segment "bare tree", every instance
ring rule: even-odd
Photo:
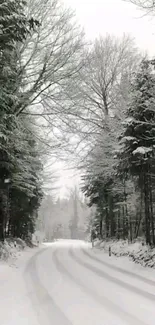
[[[57,0],[52,0],[52,8],[49,0],[43,2],[46,2],[46,7],[33,5],[40,0],[35,0],[34,2],[30,1],[31,9],[29,16],[34,12],[34,17],[42,22],[38,32],[29,37],[23,50],[23,57],[26,58],[25,62],[25,90],[23,104],[17,111],[17,114],[29,114],[43,118],[45,122],[45,127],[48,127],[49,135],[52,129],[52,140],[54,135],[54,146],[61,144],[61,155],[62,159],[66,159],[69,153],[75,156],[75,152],[84,159],[104,129],[109,130],[106,120],[108,116],[116,115],[118,120],[121,119],[126,106],[130,76],[137,64],[139,58],[133,42],[129,37],[124,36],[121,40],[110,36],[96,40],[90,49],[84,53],[83,48],[83,37],[77,26],[73,28],[73,16],[67,11],[62,10]],[[48,20],[42,15],[43,11],[49,18],[49,12],[52,13],[52,18]],[[49,137],[46,137],[49,145]],[[26,109],[29,104],[29,110]]]
[[[60,147],[66,146],[67,140],[62,135],[62,131],[59,125],[62,118],[59,102],[59,99],[63,97],[64,88],[64,84],[69,82],[70,79],[74,77],[81,68],[83,59],[82,55],[84,43],[84,35],[81,29],[76,22],[74,14],[71,10],[65,8],[60,0],[27,0],[26,14],[30,20],[32,16],[34,20],[38,22],[30,32],[24,44],[20,44],[16,50],[16,56],[18,61],[19,71],[15,85],[14,93],[18,93],[19,102],[14,102],[13,113],[22,118],[26,114],[29,121],[25,126],[33,136],[38,144],[40,154],[45,171],[44,176],[44,181],[49,183],[51,170],[50,164],[53,164],[53,162],[60,151]],[[50,98],[50,106],[46,104],[48,98]],[[51,161],[47,164],[47,159]]]
[[[121,39],[114,38],[108,34],[105,38],[101,38],[95,41],[95,43],[91,51],[87,57],[87,63],[82,75],[81,76],[83,80],[83,86],[85,98],[90,113],[94,120],[99,120],[103,125],[105,120],[105,116],[109,115],[111,111],[115,111],[119,107],[122,113],[122,109],[120,99],[122,100],[125,95],[121,88],[122,84],[123,79],[126,77],[126,82],[128,87],[129,79],[137,62],[137,55],[136,50],[134,46],[133,40],[129,37],[125,36]]]
[[[95,145],[96,147],[96,141],[101,144],[101,139],[103,139],[103,131],[104,129],[107,135],[110,131],[114,134],[116,129],[120,129],[121,123],[126,107],[128,98],[131,75],[136,68],[139,61],[139,55],[137,50],[134,46],[134,42],[129,36],[124,36],[121,40],[108,35],[104,38],[101,38],[95,41],[91,48],[85,53],[83,66],[76,77],[68,82],[64,88],[65,97],[61,98],[59,102],[61,115],[60,118],[62,131],[69,133],[71,140],[73,137],[75,141],[68,140],[69,148],[73,152],[73,156],[77,151],[77,156],[83,157],[84,165],[86,162],[86,157]],[[112,127],[108,125],[108,117],[112,118],[114,116],[115,126]],[[50,99],[48,99],[47,105],[50,105]],[[64,103],[68,103],[65,108]]]
[[[155,8],[155,1],[153,0],[124,0],[124,1],[132,3],[136,5],[140,8],[145,10],[149,13],[154,12]]]
[[[81,63],[83,43],[83,34],[79,27],[75,21],[74,14],[69,10],[64,8],[60,0],[29,0],[28,3],[27,15],[39,22],[39,26],[35,27],[31,32],[27,38],[24,45],[18,49],[18,55],[20,66],[19,74],[15,91],[16,91],[20,83],[22,89],[20,103],[16,104],[14,110],[16,114],[27,113],[26,108],[30,108],[29,113],[36,115],[46,115],[45,107],[36,104],[41,104],[43,96],[48,96],[48,95],[56,101],[61,93],[63,84],[80,69]],[[32,110],[32,104],[34,107]]]
[[[89,135],[106,126],[105,119],[109,114],[121,118],[123,111],[124,111],[127,100],[129,84],[132,72],[135,71],[137,63],[139,58],[137,50],[135,49],[133,40],[127,36],[124,36],[121,40],[108,35],[104,38],[101,38],[95,41],[95,43],[90,50],[85,56],[85,63],[83,67],[79,72],[79,78],[81,81],[75,79],[75,84],[67,86],[66,92],[72,103],[72,107],[67,111],[67,117],[70,116],[74,130],[80,128],[84,130],[84,135],[87,131],[89,125]],[[74,122],[76,117],[77,124]]]

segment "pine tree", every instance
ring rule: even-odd
[[[28,206],[30,207],[31,198],[37,197],[38,182],[36,172],[37,167],[35,162],[38,158],[33,156],[34,148],[33,139],[26,139],[24,120],[16,116],[16,107],[20,105],[22,94],[22,82],[20,72],[20,66],[18,60],[18,49],[29,33],[35,22],[32,19],[28,21],[24,13],[26,2],[21,0],[9,0],[7,1],[0,1],[0,86],[0,170],[0,240],[4,240],[4,237],[8,234],[15,235],[12,229],[13,217],[11,209],[16,206],[15,216],[19,214],[21,219],[23,216],[23,208],[28,209],[25,204],[29,202]],[[27,221],[32,214],[29,211],[27,214]],[[25,227],[28,227],[28,222],[25,221]],[[24,218],[19,220],[23,223]]]
[[[5,113],[10,114],[14,113],[15,107],[19,105],[19,96],[21,85],[20,67],[18,62],[19,56],[19,52],[18,54],[19,47],[26,38],[30,31],[32,27],[32,22],[26,18],[24,13],[26,4],[26,2],[22,0],[10,0],[6,1],[0,1],[0,54],[0,82],[1,86],[0,93],[0,98],[1,114]]]
[[[120,168],[126,173],[127,173],[136,179],[136,184],[139,188],[145,205],[145,227],[146,241],[148,244],[155,243],[154,228],[153,205],[153,201],[154,197],[152,189],[153,181],[152,175],[154,174],[155,168],[155,162],[154,158],[155,150],[155,111],[154,107],[155,103],[155,83],[154,66],[153,62],[144,60],[141,64],[139,71],[135,77],[132,85],[131,98],[127,114],[127,117],[124,123],[124,131],[121,142],[122,144],[122,148],[120,154]]]

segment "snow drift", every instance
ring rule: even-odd
[[[4,243],[0,242],[0,260],[7,261],[7,260],[17,258],[21,251],[22,251],[27,247],[33,247],[33,244],[30,242],[26,242],[19,238],[10,238],[5,240]]]
[[[103,249],[104,249],[104,251],[108,253],[109,247],[110,245],[112,254],[118,257],[124,256],[128,257],[133,261],[136,263],[140,264],[143,266],[148,267],[155,268],[155,249],[143,244],[142,242],[128,243],[128,241],[126,240],[121,240],[119,241],[110,241],[98,242],[96,243],[96,247]]]

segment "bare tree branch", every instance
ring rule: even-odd
[[[75,18],[72,11],[65,9],[60,0],[29,0],[28,3],[29,7],[27,13],[28,17],[32,17],[40,22],[39,27],[28,36],[22,48],[18,49],[18,55],[20,67],[18,78],[20,83],[22,79],[21,91],[22,89],[20,103],[15,106],[14,110],[17,115],[21,114],[29,105],[35,104],[36,100],[49,89],[53,97],[55,95],[54,91],[55,85],[59,84],[60,89],[63,84],[67,80],[80,69],[82,60],[82,54],[84,42],[83,39],[83,33],[75,21]],[[17,80],[15,92],[17,88],[18,82]]]
[[[141,9],[145,10],[147,15],[148,14],[149,14],[153,13],[154,15],[155,7],[155,0],[123,0],[123,1],[132,3],[133,4],[134,4]]]

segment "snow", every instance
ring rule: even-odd
[[[35,248],[31,249],[27,247],[24,242],[19,239],[15,241],[6,241],[1,247],[0,275],[0,299],[1,303],[0,322],[1,325],[38,325],[37,321],[28,296],[28,292],[26,284],[24,280],[24,273],[25,267],[31,256],[32,256],[37,252],[39,248]],[[16,241],[16,248],[14,245]]]
[[[63,248],[68,247],[78,248],[85,247],[89,248],[91,247],[91,243],[89,242],[84,241],[80,240],[63,239],[59,239],[55,241],[50,243],[44,243],[44,246],[47,247],[51,247],[51,246],[55,248],[55,247],[59,248],[59,247]]]
[[[133,155],[140,154],[144,155],[145,154],[151,152],[152,152],[152,148],[144,147],[138,147],[137,149],[133,151]]]
[[[133,117],[129,117],[125,119],[121,124],[127,126],[125,125],[132,124],[134,120],[134,118]]]
[[[136,264],[140,264],[141,266],[146,267],[155,268],[155,248],[151,248],[148,246],[143,244],[142,242],[138,241],[134,243],[130,243],[129,244],[127,240],[121,240],[117,241],[101,242],[97,242],[96,247],[100,248],[101,249],[103,248],[106,253],[108,253],[109,247],[110,245],[112,254],[118,257],[126,257],[131,260],[135,262]]]
[[[7,260],[16,259],[14,258],[18,257],[20,251],[26,248],[26,246],[25,242],[18,238],[13,240],[9,239],[4,241],[4,243],[0,243],[0,260]]]
[[[154,287],[143,283],[117,271],[108,268],[100,264],[94,260],[94,256],[98,253],[103,260],[110,258],[102,251],[82,246],[79,250],[77,244],[74,248],[72,244],[60,245],[55,243],[52,250],[52,246],[37,258],[37,266],[39,278],[41,285],[46,291],[46,300],[48,295],[48,299],[52,298],[67,320],[62,324],[87,325],[104,325],[125,325],[129,324],[136,325],[154,325],[154,319],[155,315],[154,306],[154,301],[150,301],[147,297],[147,293],[154,294]],[[139,289],[143,287],[144,296],[135,292]],[[61,323],[58,318],[52,322],[56,325]],[[93,258],[86,257],[83,251],[88,252]],[[48,300],[49,304],[53,302]],[[132,289],[134,285],[135,291]],[[129,290],[126,285],[130,288]]]
[[[56,325],[130,325],[154,325],[155,314],[154,305],[154,295],[155,283],[154,270],[145,268],[132,262],[126,257],[119,258],[113,255],[110,258],[107,253],[109,244],[111,244],[112,250],[119,255],[125,252],[136,254],[143,246],[143,251],[147,248],[140,243],[135,243],[131,245],[124,241],[116,242],[102,243],[96,240],[96,247],[92,250],[91,243],[77,240],[65,240],[61,239],[51,243],[46,243],[38,247],[32,249],[25,247],[23,251],[20,250],[14,259],[9,259],[0,263],[0,298],[1,302],[0,325],[38,325],[43,324],[48,325],[52,323]],[[142,278],[137,278],[142,275],[145,277],[146,281]],[[151,286],[150,278],[153,281]]]
[[[130,141],[136,140],[135,139],[137,138],[130,136],[126,136],[122,138],[125,140]]]

